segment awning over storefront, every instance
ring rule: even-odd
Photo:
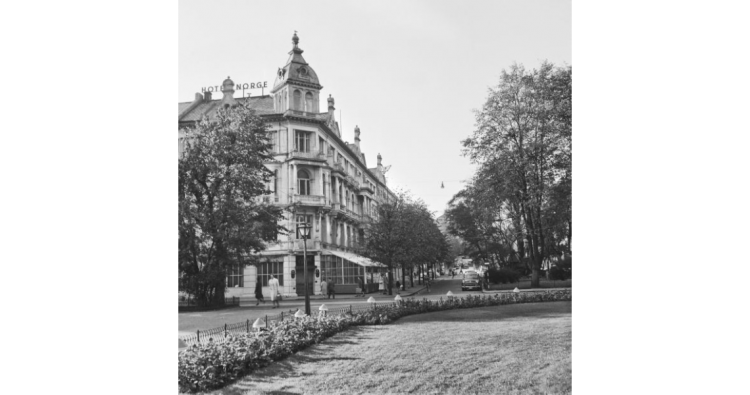
[[[347,260],[364,267],[385,267],[387,266],[379,262],[374,261],[368,258],[355,254],[347,252],[339,251],[327,250],[323,250],[322,253],[324,254],[328,254],[337,256]]]

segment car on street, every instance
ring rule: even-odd
[[[468,272],[470,273],[465,273],[462,282],[461,287],[462,291],[471,290],[482,290],[481,282],[481,278],[479,274],[475,272]]]

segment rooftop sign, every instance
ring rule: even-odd
[[[262,82],[249,83],[237,84],[236,83],[235,90],[259,89],[267,88],[267,81]],[[221,92],[221,85],[216,86],[202,87],[201,90],[202,93],[209,92]]]

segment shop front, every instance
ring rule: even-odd
[[[320,263],[321,277],[328,282],[333,282],[336,294],[356,293],[358,286],[358,280],[363,279],[365,284],[365,292],[369,293],[378,291],[381,274],[387,268],[383,264],[352,253],[337,251],[323,250]]]

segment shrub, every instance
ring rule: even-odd
[[[224,343],[211,342],[193,345],[179,354],[178,371],[179,391],[184,392],[208,391],[219,388],[255,370],[325,339],[354,325],[384,325],[404,316],[429,312],[453,309],[503,305],[513,303],[525,303],[572,300],[572,290],[512,293],[488,295],[472,295],[435,301],[407,299],[402,301],[400,305],[381,305],[365,311],[318,318],[307,317],[293,320],[269,323],[269,329],[260,333],[240,334],[230,334]]]
[[[570,278],[571,276],[570,277],[571,272],[561,267],[557,266],[554,266],[550,268],[549,273],[549,279],[552,280],[566,280]]]
[[[509,268],[502,268],[498,269],[489,269],[489,281],[494,284],[503,283],[503,284],[510,283],[514,283],[518,282],[519,278],[521,277],[521,273],[513,269]]]

